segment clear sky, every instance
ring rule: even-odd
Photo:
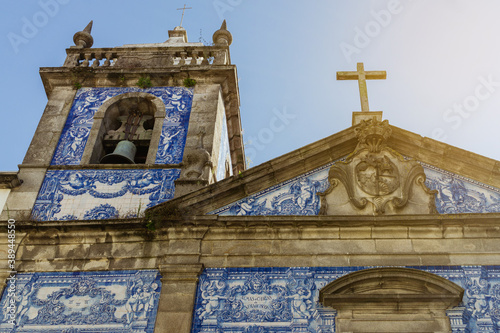
[[[387,80],[368,81],[368,92],[371,110],[382,111],[392,125],[492,158],[500,160],[500,47],[499,43],[500,25],[500,2],[496,0],[352,0],[299,1],[295,0],[152,0],[142,1],[120,0],[25,0],[3,2],[0,28],[1,92],[0,171],[16,171],[25,154],[47,101],[38,72],[39,67],[62,67],[66,48],[73,45],[72,36],[93,19],[94,47],[112,47],[127,44],[164,42],[168,37],[167,31],[180,24],[181,11],[176,10],[185,4],[193,9],[186,11],[183,24],[187,31],[189,40],[211,42],[213,33],[225,18],[232,36],[231,59],[238,67],[241,101],[241,113],[247,152],[254,166],[351,126],[352,111],[360,111],[358,88],[356,81],[336,81],[335,71],[355,70],[357,61],[364,62],[366,70],[387,70]]]

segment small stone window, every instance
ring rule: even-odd
[[[157,149],[161,134],[161,130],[165,113],[164,103],[158,98],[148,93],[128,93],[113,97],[104,103],[95,114],[92,129],[82,159],[82,164],[153,164],[155,160]]]

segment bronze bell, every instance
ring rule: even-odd
[[[136,152],[136,148],[134,144],[130,141],[126,140],[121,140],[117,145],[113,152],[113,153],[105,155],[100,161],[101,164],[135,164],[134,160]]]

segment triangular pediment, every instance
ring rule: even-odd
[[[359,125],[347,129],[245,171],[239,174],[149,209],[150,213],[161,214],[179,210],[188,215],[313,215],[323,214],[332,215],[357,215],[348,211],[325,211],[321,196],[316,195],[323,193],[332,187],[332,166],[343,166],[347,171],[346,163],[358,163],[350,168],[359,173],[359,164],[371,154],[359,152],[368,147],[360,147]],[[386,196],[383,206],[394,214],[477,213],[500,212],[500,162],[421,136],[387,124],[387,128],[392,134],[386,138],[385,146],[388,153],[378,159],[384,170],[390,169],[399,176],[403,175],[400,185],[415,189],[418,182],[423,190],[418,194],[421,198],[416,203],[414,192],[401,199],[394,194],[388,194],[381,189],[371,190],[365,184],[365,191]],[[402,199],[417,206],[405,212],[396,207]],[[376,212],[374,208],[362,208],[366,210],[359,215],[384,214],[384,210]],[[428,210],[420,210],[429,200],[425,195],[432,196],[432,203],[435,207]],[[349,200],[352,196],[348,193],[345,197]],[[358,160],[354,160],[353,156],[358,156]],[[373,201],[382,200],[376,197]]]

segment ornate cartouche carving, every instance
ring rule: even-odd
[[[429,190],[425,185],[425,176],[423,168],[419,163],[413,160],[405,160],[402,155],[387,146],[387,140],[391,137],[392,131],[387,120],[382,122],[372,119],[361,122],[355,129],[358,140],[358,144],[354,152],[347,157],[346,161],[337,163],[331,167],[328,178],[330,183],[328,190],[322,193],[318,193],[321,199],[321,207],[320,214],[329,215],[365,215],[396,214],[424,214],[435,213],[435,205],[434,192]]]

